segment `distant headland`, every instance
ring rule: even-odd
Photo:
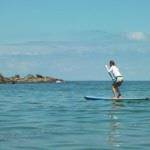
[[[9,83],[15,84],[18,83],[59,83],[64,82],[64,80],[48,76],[44,76],[37,74],[36,75],[28,74],[28,75],[24,77],[20,77],[20,75],[16,75],[11,77],[4,77],[1,73],[0,76],[0,84]]]

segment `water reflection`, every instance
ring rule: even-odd
[[[120,129],[122,125],[121,123],[121,119],[119,117],[119,113],[122,108],[123,106],[124,108],[123,102],[119,100],[120,101],[113,100],[112,103],[108,116],[109,120],[109,125],[108,138],[108,142],[111,148],[117,148],[117,147],[119,148],[121,146],[120,137],[121,136]]]

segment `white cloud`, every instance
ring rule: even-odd
[[[142,32],[129,32],[131,33],[127,33],[127,37],[129,40],[140,41],[146,40],[146,35]]]
[[[7,56],[34,56],[55,56],[70,57],[88,55],[96,55],[101,53],[103,55],[105,54],[110,55],[116,51],[113,50],[119,50],[123,51],[128,49],[128,51],[130,50],[142,52],[149,51],[150,43],[149,45],[150,38],[150,34],[148,33],[139,32],[117,33],[112,33],[100,31],[92,31],[88,32],[78,33],[77,34],[73,40],[74,36],[69,39],[60,40],[56,41],[31,41],[20,43],[4,44],[0,44],[0,57]],[[141,41],[147,41],[145,42],[139,42]]]

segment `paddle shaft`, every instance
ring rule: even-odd
[[[114,80],[114,79],[111,73],[110,73],[107,65],[105,65],[105,67],[108,73],[112,80],[113,82]]]

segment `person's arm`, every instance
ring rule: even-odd
[[[112,80],[114,80],[114,76],[111,74],[112,68],[113,67],[109,68],[108,67],[106,64],[105,67],[108,73]]]
[[[109,66],[105,65],[106,68],[109,73],[112,71],[112,67],[108,68],[108,67]]]

